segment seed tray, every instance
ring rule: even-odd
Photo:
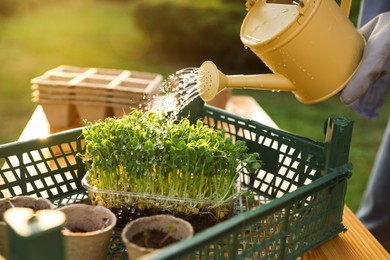
[[[205,123],[218,129],[224,128],[227,134],[238,140],[245,140],[249,150],[259,152],[264,165],[256,174],[251,175],[244,172],[240,173],[241,186],[251,191],[252,195],[242,197],[235,205],[236,211],[233,217],[197,234],[191,239],[180,242],[174,246],[160,251],[153,259],[294,259],[299,256],[346,230],[342,223],[343,208],[348,179],[351,175],[351,165],[349,161],[349,150],[352,134],[353,122],[343,117],[331,116],[325,121],[325,142],[318,142],[258,123],[205,104],[202,109]],[[48,198],[58,207],[73,203],[88,203],[88,195],[81,182],[86,172],[83,164],[77,154],[85,151],[81,127],[51,135],[47,138],[5,144],[0,146],[0,162],[3,166],[0,171],[0,197],[11,197],[21,195],[30,195]],[[108,259],[126,259],[126,250],[120,239],[120,229],[115,230]]]
[[[119,117],[123,115],[123,111],[127,111],[131,108],[136,108],[145,107],[151,98],[159,93],[163,75],[152,73],[135,71],[111,69],[67,66],[63,65],[46,72],[42,75],[31,80],[32,86],[32,101],[42,105],[49,122],[52,127],[68,127],[74,124],[78,117],[92,121],[105,118],[112,115]],[[59,105],[61,105],[60,109],[70,116],[59,118],[56,112]]]

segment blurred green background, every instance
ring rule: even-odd
[[[213,60],[224,73],[260,73],[266,70],[264,66],[251,51],[244,48],[239,38],[239,30],[246,13],[244,5],[245,1],[233,0],[98,0],[0,0],[0,11],[0,144],[16,141],[33,112],[36,106],[31,100],[30,80],[55,67],[62,65],[125,69],[159,73],[167,76],[182,68],[198,66],[205,60]],[[350,157],[354,166],[353,175],[349,183],[346,201],[352,210],[356,211],[361,199],[388,117],[390,108],[387,101],[379,119],[370,121],[363,119],[341,103],[337,97],[315,105],[304,105],[298,102],[291,93],[275,93],[264,91],[242,90],[234,93],[253,96],[281,128],[287,131],[316,140],[323,141],[323,122],[331,114],[338,114],[355,120],[354,134]],[[359,1],[353,1],[350,20],[356,23],[359,6]]]

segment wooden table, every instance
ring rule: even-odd
[[[343,218],[343,224],[348,228],[347,232],[341,234],[309,252],[300,258],[305,260],[310,259],[328,259],[335,260],[341,259],[343,260],[370,259],[377,260],[390,259],[390,255],[379,243],[373,236],[362,224],[348,207],[345,206]],[[231,113],[237,114],[273,127],[278,127],[275,123],[259,105],[253,98],[246,96],[232,96],[229,100],[226,106],[226,110]],[[48,135],[52,132],[60,131],[62,129],[51,129],[42,108],[38,106],[21,135],[19,140],[26,140],[37,137],[42,138]]]

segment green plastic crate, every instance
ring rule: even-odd
[[[349,161],[349,151],[352,133],[353,122],[343,117],[331,116],[325,122],[325,142],[317,142],[240,117],[204,104],[202,112],[206,123],[218,129],[225,128],[227,133],[238,140],[245,140],[250,150],[259,152],[264,165],[261,170],[254,175],[242,173],[240,179],[243,188],[251,190],[253,195],[240,198],[236,204],[236,215],[231,218],[195,235],[192,239],[180,242],[160,252],[151,259],[294,259],[299,256],[346,230],[342,223],[342,219],[347,182],[352,167]],[[32,195],[48,198],[59,206],[87,201],[87,193],[80,183],[85,171],[84,166],[77,154],[85,151],[82,134],[82,127],[51,135],[47,138],[0,145],[0,162],[3,166],[0,171],[0,197],[23,195]],[[107,259],[126,259],[126,250],[120,239],[120,229],[113,234],[111,249]]]

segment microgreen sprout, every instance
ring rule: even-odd
[[[149,247],[149,243],[148,242],[151,236],[150,231],[146,230],[144,231],[143,231],[144,245],[145,243],[146,247]]]
[[[162,241],[160,241],[158,246],[160,247],[166,242],[168,238],[172,237],[172,233],[177,229],[171,224],[169,224],[167,228],[167,232],[165,236],[160,240]]]

